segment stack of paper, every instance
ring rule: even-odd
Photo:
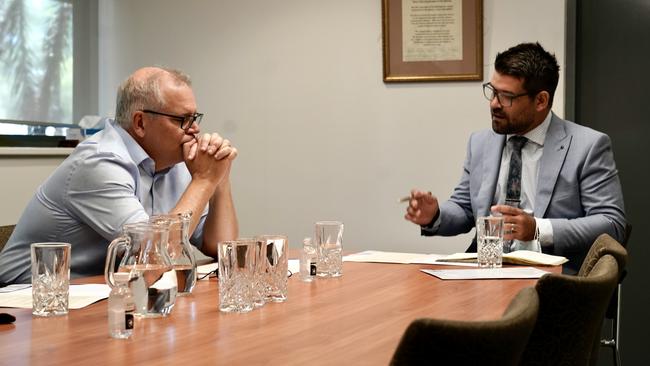
[[[343,261],[348,262],[363,262],[386,263],[413,264],[427,264],[444,265],[467,266],[477,266],[477,253],[457,253],[449,255],[437,254],[428,254],[406,253],[368,250],[343,257]],[[503,262],[511,264],[545,266],[552,266],[561,265],[569,260],[564,257],[551,255],[537,252],[520,250],[503,255]]]
[[[496,268],[474,269],[435,270],[421,269],[422,272],[432,275],[444,280],[456,280],[479,279],[537,279],[548,273],[548,272],[532,267],[513,267],[509,268]]]
[[[568,259],[561,256],[557,256],[536,252],[524,250],[519,250],[509,253],[503,254],[503,263],[526,265],[554,266],[566,263]],[[437,260],[440,262],[477,262],[477,253],[456,253]]]
[[[427,255],[424,254],[410,253],[391,252],[369,250],[342,257],[344,262],[364,262],[387,263],[409,264],[414,263],[413,260]],[[445,256],[437,256],[441,258]]]

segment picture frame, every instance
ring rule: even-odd
[[[483,0],[382,0],[383,79],[385,83],[400,82],[458,81],[483,80]]]

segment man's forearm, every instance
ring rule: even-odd
[[[203,229],[203,242],[202,251],[206,254],[213,257],[217,257],[217,243],[226,240],[235,240],[238,236],[238,222],[234,205],[232,198],[230,180],[226,178],[215,191],[213,195],[210,199],[210,205],[208,215],[205,221]]]
[[[189,184],[187,188],[173,209],[168,214],[174,214],[192,211],[192,217],[189,230],[190,235],[194,232],[201,218],[201,215],[214,193],[216,188],[211,182],[204,180],[193,179]]]

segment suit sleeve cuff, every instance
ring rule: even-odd
[[[432,236],[436,234],[439,228],[441,220],[441,213],[439,210],[438,213],[429,224],[423,225],[421,225],[421,235],[424,236]]]

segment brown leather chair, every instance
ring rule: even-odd
[[[15,227],[15,225],[9,225],[5,226],[0,226],[0,250],[1,252],[10,237]]]
[[[517,365],[526,343],[535,323],[539,303],[536,291],[532,287],[521,290],[511,302],[501,318],[493,321],[457,321],[433,319],[416,319],[408,326],[394,354],[390,364],[395,366],[402,365],[431,365],[435,364],[446,365]]]
[[[610,298],[617,284],[619,272],[617,261],[612,255],[604,254],[585,276],[573,276],[553,273],[545,275],[539,280],[536,286],[540,301],[540,308],[536,324],[522,357],[520,365],[589,365],[591,358],[594,341],[600,334],[602,321]]]
[[[597,260],[605,254],[609,254],[615,257],[618,263],[619,269],[619,278],[617,286],[611,298],[605,315],[605,319],[610,319],[610,326],[607,330],[608,335],[604,338],[599,334],[595,340],[592,355],[591,365],[596,365],[598,360],[600,346],[608,347],[612,348],[613,364],[617,366],[621,364],[619,348],[620,344],[620,309],[622,282],[627,273],[626,266],[628,255],[626,248],[631,232],[631,225],[626,225],[626,239],[622,245],[606,233],[598,237],[590,249],[582,265],[578,275],[585,276],[591,269]]]

